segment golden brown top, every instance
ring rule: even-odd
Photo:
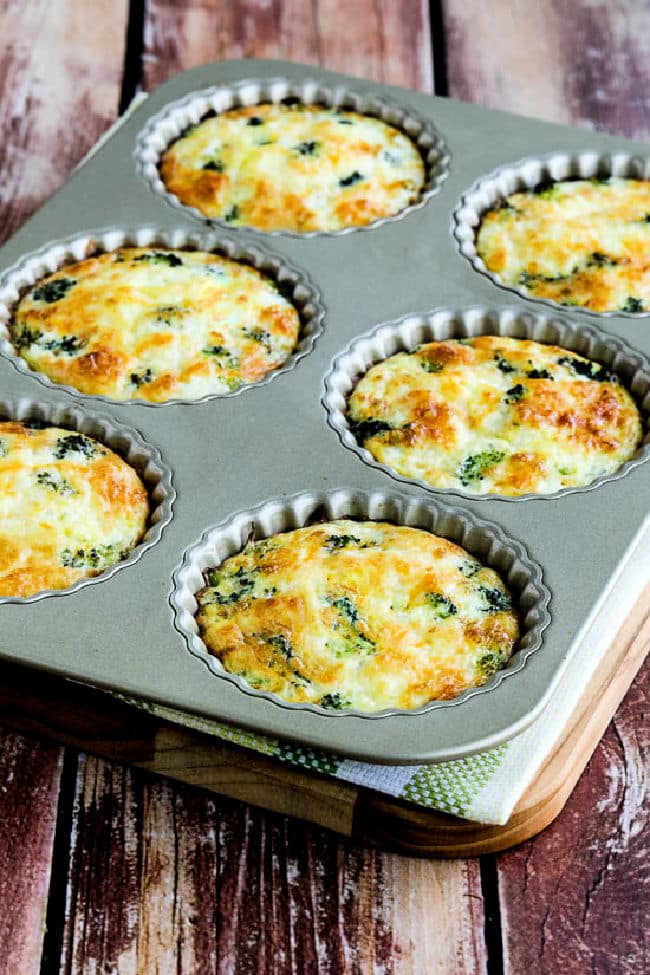
[[[0,426],[0,597],[27,597],[46,589],[65,589],[80,579],[97,575],[109,566],[126,557],[145,532],[149,511],[147,492],[137,473],[119,456],[90,437],[57,427],[37,428],[8,420]]]
[[[518,636],[518,620],[509,594],[500,577],[456,545],[425,530],[382,523],[341,520],[291,531],[252,544],[207,573],[207,587],[197,594],[199,609],[197,620],[203,640],[227,671],[241,676],[252,687],[274,693],[289,701],[314,703],[326,708],[377,711],[392,707],[415,709],[433,700],[453,698],[467,688],[480,685],[509,660]]]
[[[565,488],[582,486],[616,470],[634,454],[642,437],[641,416],[630,394],[605,367],[560,347],[501,336],[483,336],[478,338],[426,343],[411,353],[401,352],[372,367],[360,380],[348,400],[348,421],[357,441],[381,462],[404,476],[423,480],[435,487],[457,489],[478,494],[495,493],[512,496],[530,493],[549,493]]]
[[[145,247],[127,247],[68,265],[38,283],[19,301],[9,331],[14,347],[29,365],[55,382],[67,384],[87,394],[103,394],[119,400],[138,399],[161,403],[173,398],[196,399],[209,394],[223,394],[261,379],[284,363],[297,345],[301,324],[298,312],[270,279],[248,265],[207,252]]]
[[[164,152],[160,168],[162,181],[169,192],[208,217],[219,218],[235,226],[250,226],[264,231],[283,230],[301,233],[313,231],[335,231],[346,227],[361,226],[398,213],[417,200],[425,182],[424,162],[416,146],[406,135],[381,120],[353,112],[306,105],[264,104],[231,110],[206,119],[189,129]]]
[[[522,290],[531,296],[552,300],[561,304],[581,306],[597,312],[612,311],[639,312],[650,311],[650,182],[617,178],[604,180],[571,180],[545,184],[533,190],[513,194],[484,216],[478,233],[476,247],[487,268],[508,285]]]

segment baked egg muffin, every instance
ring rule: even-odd
[[[113,564],[125,558],[145,534],[149,513],[149,502],[147,492],[136,471],[114,452],[92,438],[74,431],[24,422],[0,421],[0,597],[28,597],[43,590],[63,590],[80,579],[97,575]]]
[[[258,381],[285,362],[298,343],[301,326],[298,310],[279,291],[274,282],[251,266],[212,253],[148,247],[126,247],[70,264],[37,283],[19,301],[8,329],[16,352],[33,368],[57,383],[67,384],[86,394],[101,394],[120,400],[137,399],[160,403],[173,398],[191,399],[234,391],[244,384]]]
[[[247,226],[266,231],[282,230],[295,232],[332,231],[366,224],[398,213],[418,199],[425,183],[425,166],[418,148],[405,134],[382,120],[354,112],[309,105],[280,103],[237,108],[206,118],[184,132],[163,154],[160,166],[161,179],[168,191],[209,218],[217,218],[235,226]]]
[[[199,606],[197,621],[203,641],[227,671],[243,678],[251,687],[273,693],[290,702],[306,702],[332,709],[353,708],[373,713],[388,708],[416,709],[432,701],[453,698],[467,688],[481,685],[510,659],[520,631],[511,597],[498,574],[449,541],[420,529],[367,521],[339,520],[303,528],[248,544],[244,550],[206,573],[207,586],[195,595]]]
[[[355,439],[379,461],[405,477],[423,480],[434,488],[457,489],[476,494],[494,493],[511,496],[533,493],[543,494],[585,485],[615,471],[635,454],[643,434],[640,413],[631,395],[606,367],[558,346],[503,336],[482,336],[476,338],[429,342],[410,352],[399,353],[371,367],[354,388],[348,400],[347,420]]]
[[[580,306],[595,312],[650,312],[650,181],[614,178],[607,179],[581,179],[544,183],[531,190],[512,194],[483,216],[476,240],[476,250],[488,269],[505,284],[518,289],[533,297],[548,299],[564,305]]]

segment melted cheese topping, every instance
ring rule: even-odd
[[[506,337],[485,336],[461,341],[452,340],[425,344],[411,353],[402,352],[372,367],[361,379],[348,400],[348,419],[355,438],[378,460],[404,476],[421,479],[435,487],[459,489],[478,494],[495,493],[510,495],[551,492],[590,483],[599,477],[613,472],[634,454],[642,436],[641,418],[633,399],[606,368],[560,347]]]
[[[505,283],[535,297],[550,299],[561,304],[581,306],[598,312],[611,311],[641,312],[650,310],[650,182],[612,178],[607,180],[573,180],[542,185],[538,190],[516,193],[508,197],[501,205],[484,216],[478,233],[476,248],[486,266]]]
[[[453,543],[423,530],[380,523],[342,520],[296,530],[252,544],[208,573],[208,586],[196,595],[199,606],[197,620],[203,640],[227,670],[244,678],[252,687],[270,691],[292,702],[309,702],[333,709],[352,707],[368,712],[390,707],[415,709],[433,700],[453,698],[466,688],[480,685],[509,659],[518,636],[518,623],[509,594],[499,576]]]
[[[145,532],[149,511],[147,492],[137,474],[124,460],[92,438],[68,430],[52,427],[32,428],[17,422],[1,422],[0,427],[0,597],[27,597],[46,589],[65,589],[80,579],[97,575],[109,566],[126,557]]]
[[[68,384],[87,394],[103,394],[120,400],[133,399],[163,402],[172,398],[194,399],[210,394],[223,394],[260,379],[286,361],[298,342],[301,322],[296,308],[278,292],[275,284],[252,267],[210,253],[142,248],[124,248],[69,265],[41,281],[20,300],[9,330],[14,346],[29,365],[55,382]]]
[[[182,135],[164,154],[159,171],[167,190],[208,217],[220,218],[236,226],[251,226],[261,230],[328,231],[367,224],[399,212],[419,198],[424,184],[424,164],[418,149],[406,135],[378,119],[351,112],[301,105],[265,104],[228,111],[200,122]]]

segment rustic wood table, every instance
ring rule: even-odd
[[[353,844],[318,829],[8,731],[0,733],[0,975],[109,975],[208,975],[212,973],[386,973],[644,973],[650,970],[649,778],[650,774],[650,665],[645,665],[560,817],[541,836],[508,853],[460,861],[416,860]],[[56,187],[141,87],[148,91],[179,70],[216,59],[250,56],[287,58],[536,116],[644,138],[650,126],[650,6],[643,0],[491,0],[354,0],[112,0],[5,0],[0,6],[2,63],[0,168],[5,240]]]

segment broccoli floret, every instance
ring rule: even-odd
[[[259,126],[263,124],[263,119],[258,116],[252,116],[248,118],[248,119],[246,124],[250,126]]]
[[[225,573],[217,569],[209,570],[207,574],[208,584],[215,589],[211,594],[211,600],[220,605],[228,605],[233,604],[250,595],[254,589],[256,584],[255,576],[256,570],[252,569],[246,570],[241,567],[231,574]],[[224,593],[224,589],[231,589]]]
[[[394,428],[387,421],[368,418],[356,421],[351,418],[349,422],[351,431],[356,440],[362,443],[369,439]]]
[[[151,252],[136,256],[133,260],[136,262],[147,263],[158,265],[165,265],[169,267],[176,267],[183,266],[182,259],[173,253],[158,251]]]
[[[336,608],[343,617],[353,625],[358,622],[358,610],[350,598],[346,597],[335,597],[327,600],[329,604]]]
[[[350,701],[344,698],[338,692],[331,694],[326,694],[320,699],[318,703],[321,707],[325,708],[338,710],[350,707]]]
[[[420,365],[426,372],[431,373],[438,373],[442,371],[445,366],[441,363],[427,359],[420,359]]]
[[[365,178],[359,171],[355,170],[347,176],[343,177],[339,179],[339,187],[346,188],[352,186]]]
[[[476,454],[467,456],[463,461],[458,471],[458,475],[462,485],[467,486],[474,481],[482,480],[486,472],[500,462],[505,457],[505,452],[497,450],[489,450]]]
[[[577,375],[583,376],[588,379],[600,382],[617,382],[616,377],[601,364],[569,356],[563,356],[558,359],[558,364],[562,365],[570,369]]]
[[[351,545],[358,546],[362,544],[360,539],[350,534],[344,534],[342,535],[330,535],[326,538],[325,545],[326,549],[331,552]]]
[[[553,376],[545,369],[530,368],[526,373],[527,378],[534,379],[538,379],[553,380]]]
[[[523,398],[527,391],[525,386],[519,383],[507,390],[504,400],[508,404],[514,404]]]
[[[465,578],[471,578],[477,574],[483,567],[479,562],[465,561],[459,565],[459,570]]]
[[[45,341],[39,341],[38,343],[44,350],[51,351],[56,355],[62,354],[69,355],[75,355],[85,347],[86,341],[74,335],[70,335],[59,339],[52,339]]]
[[[501,653],[492,651],[484,654],[477,661],[476,666],[477,676],[485,681],[503,666],[504,659]]]
[[[634,297],[629,296],[620,310],[631,313],[639,313],[645,310],[644,304],[642,300]]]
[[[143,385],[153,382],[153,374],[150,368],[148,368],[142,373],[130,373],[130,382],[138,388]]]
[[[297,152],[301,155],[306,156],[312,156],[316,155],[319,148],[319,143],[315,141],[306,141],[299,144],[295,147]]]
[[[16,349],[20,350],[38,344],[43,335],[42,331],[38,330],[32,330],[26,326],[21,326],[19,330],[14,333],[13,338],[13,343]]]
[[[45,283],[34,290],[31,295],[34,300],[52,303],[59,301],[66,295],[69,290],[77,284],[77,280],[69,278],[63,277]]]
[[[266,640],[267,643],[279,650],[283,657],[288,660],[293,657],[293,649],[288,639],[282,633],[268,637]]]
[[[359,617],[358,611],[353,601],[347,597],[326,597],[326,601],[336,609],[343,621],[334,624],[333,629],[345,632],[339,634],[337,638],[327,643],[328,648],[332,650],[338,656],[343,656],[360,652],[371,653],[376,649],[374,641],[367,637],[358,629]]]
[[[437,592],[430,592],[426,594],[427,601],[434,611],[434,615],[438,619],[444,620],[456,615],[458,611],[456,605],[446,596]]]
[[[203,349],[202,352],[204,355],[215,356],[221,356],[227,354],[228,351],[226,347],[222,345],[214,345]]]
[[[102,545],[94,546],[89,549],[80,548],[74,551],[68,548],[62,551],[59,556],[61,563],[66,567],[80,568],[84,567],[97,568],[103,563],[111,563],[117,561],[118,559],[126,557],[127,551],[117,552],[114,545]]]
[[[481,585],[478,588],[484,600],[484,604],[483,611],[492,613],[497,612],[512,610],[512,601],[509,595],[505,591],[495,588]]]
[[[210,160],[202,165],[202,170],[207,171],[213,171],[219,173],[223,173],[225,169],[224,163],[220,160]]]
[[[501,355],[501,353],[497,352],[494,357],[497,367],[500,371],[506,374],[512,373],[516,371],[516,368]]]
[[[615,259],[604,253],[600,252],[593,252],[587,260],[586,265],[588,267],[593,267],[616,266],[619,262]]]
[[[71,483],[66,479],[60,476],[56,477],[49,471],[39,471],[36,478],[38,484],[56,493],[63,495],[72,495],[77,493]]]
[[[233,205],[224,215],[223,219],[227,222],[234,222],[240,218],[240,211],[238,205]]]
[[[254,329],[244,332],[247,336],[256,342],[264,346],[268,352],[272,352],[272,337],[270,332],[259,329]]]
[[[56,446],[54,450],[54,457],[58,460],[63,460],[71,453],[78,453],[89,459],[95,456],[101,451],[97,444],[81,434],[72,434],[68,436],[58,438]]]

